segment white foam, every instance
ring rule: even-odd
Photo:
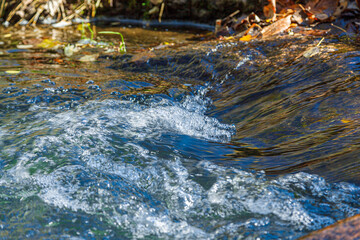
[[[28,152],[17,151],[17,146],[12,146],[13,156],[20,154],[14,166],[7,170],[0,181],[0,185],[12,188],[25,188],[26,194],[19,193],[19,197],[24,198],[36,195],[45,203],[56,208],[72,211],[82,211],[92,216],[102,218],[129,232],[135,238],[146,238],[152,236],[167,239],[200,239],[235,238],[246,232],[250,238],[260,233],[275,234],[273,229],[278,228],[291,234],[317,229],[335,221],[330,213],[323,214],[312,210],[324,205],[337,215],[349,216],[359,210],[356,205],[360,191],[358,187],[348,184],[330,185],[321,178],[310,174],[300,173],[268,180],[263,173],[252,173],[231,167],[220,166],[207,161],[201,161],[195,166],[187,166],[187,159],[175,151],[165,155],[155,154],[140,143],[144,140],[151,140],[170,133],[219,142],[229,140],[233,130],[232,126],[220,123],[217,119],[205,115],[206,105],[201,98],[185,99],[182,104],[173,103],[163,100],[155,104],[142,105],[131,101],[113,100],[93,101],[72,110],[51,114],[37,114],[33,116],[25,133],[18,133],[26,140]],[[209,187],[204,187],[202,182],[195,179],[192,171],[199,172],[199,176],[209,175],[206,181],[212,182]],[[119,143],[110,137],[115,134],[119,137]],[[29,174],[30,167],[35,167],[36,172]],[[315,204],[312,208],[306,205]]]
[[[206,116],[201,112],[189,110],[180,105],[158,105],[147,107],[135,105],[129,108],[130,102],[126,101],[110,100],[106,100],[102,102],[91,102],[74,111],[66,111],[49,120],[56,126],[70,126],[64,130],[72,137],[77,134],[87,136],[91,136],[95,135],[105,141],[102,137],[109,132],[108,128],[115,127],[121,127],[122,134],[139,138],[152,138],[160,135],[164,133],[175,133],[215,141],[225,142],[229,141],[234,131],[234,126],[224,124],[220,123],[217,119]]]

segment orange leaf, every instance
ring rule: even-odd
[[[246,42],[251,40],[254,38],[250,35],[246,35],[242,37],[238,40],[241,41],[245,41]]]
[[[55,58],[54,61],[55,62],[60,64],[64,62],[63,60],[59,58]]]
[[[352,121],[347,119],[342,119],[341,122],[344,123],[350,123]]]

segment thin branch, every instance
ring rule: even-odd
[[[4,9],[5,4],[5,0],[2,0],[0,10],[0,17],[2,17]]]

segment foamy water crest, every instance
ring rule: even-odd
[[[284,233],[295,238],[306,232],[331,224],[337,219],[353,215],[359,212],[360,188],[350,184],[328,184],[322,178],[308,174],[300,173],[269,180],[263,173],[252,173],[231,167],[219,166],[205,159],[195,164],[190,164],[192,156],[184,156],[163,140],[163,135],[178,136],[185,136],[205,142],[228,142],[234,132],[234,126],[221,123],[216,119],[205,115],[204,103],[194,97],[186,99],[181,103],[174,103],[164,99],[155,103],[141,104],[132,101],[118,100],[93,101],[72,110],[61,112],[43,111],[31,116],[27,121],[27,132],[17,133],[25,139],[19,144],[10,144],[4,150],[12,161],[0,181],[1,186],[5,189],[14,189],[14,197],[25,201],[34,197],[38,198],[46,205],[63,212],[65,218],[74,218],[71,214],[84,214],[98,221],[98,227],[107,235],[115,238],[208,239],[231,238],[280,238]],[[88,234],[99,237],[93,227],[83,222],[78,227],[80,231],[70,236],[87,238]],[[170,152],[164,155],[157,150],[158,145],[164,145]],[[59,230],[62,221],[59,217],[50,220]],[[13,138],[4,130],[2,142]]]

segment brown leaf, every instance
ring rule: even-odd
[[[81,62],[92,62],[96,61],[99,56],[98,52],[97,54],[86,55],[80,56],[77,60]]]
[[[294,3],[299,1],[295,1],[295,2],[291,0],[277,0],[276,3],[277,11],[280,11],[284,9],[289,9],[294,8],[292,7],[296,4]]]
[[[311,29],[298,26],[299,27],[294,28],[293,31],[294,33],[298,33],[302,35],[311,36],[323,36],[327,35],[330,31],[330,29],[320,30],[322,29]]]
[[[332,16],[332,20],[333,20],[339,17],[343,11],[347,8],[348,4],[348,0],[338,0],[337,9],[336,7],[335,11]]]
[[[304,18],[302,14],[301,15],[301,11],[296,11],[293,15],[293,19],[296,23],[300,25],[304,22]]]
[[[269,5],[268,5],[263,8],[263,12],[264,14],[267,19],[272,19],[270,20],[275,21],[276,19],[276,0],[267,0],[269,1]]]
[[[326,21],[333,20],[340,16],[341,12],[345,10],[347,6],[348,0],[335,0],[337,1],[331,0],[311,0],[306,4],[305,8],[310,12],[315,15],[316,20],[322,21]]]
[[[263,12],[266,19],[270,19],[273,18],[273,17],[275,14],[273,10],[273,7],[271,3],[269,4],[265,6],[264,5]]]
[[[302,10],[303,11],[298,13],[301,15],[302,15],[306,16],[305,20],[309,23],[311,24],[312,23],[316,21],[317,20],[314,14],[310,11],[306,9],[300,4],[299,5],[299,6]]]
[[[336,1],[332,0],[310,0],[305,6],[305,8],[314,14],[328,14],[330,17],[332,14],[335,10],[337,6],[337,0]]]
[[[288,29],[291,23],[291,16],[293,15],[290,15],[286,17],[282,19],[281,19],[274,23],[266,27],[261,31],[263,39],[265,39],[277,34],[278,34]]]
[[[162,0],[150,0],[151,3],[155,5],[158,5],[162,3],[164,1]]]
[[[22,43],[25,45],[35,45],[40,44],[43,40],[44,39],[32,38],[28,38],[23,40],[22,39]]]

